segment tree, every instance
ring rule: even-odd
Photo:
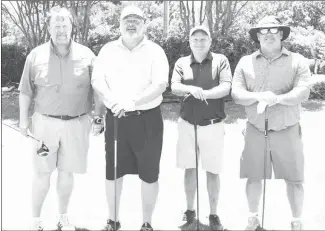
[[[74,39],[83,44],[87,44],[90,23],[89,14],[92,6],[99,1],[76,1],[58,0],[54,1],[44,0],[26,0],[24,1],[11,1],[1,2],[2,13],[9,18],[19,29],[23,34],[27,46],[31,49],[43,43],[48,40],[49,36],[47,32],[47,26],[45,22],[46,15],[52,7],[59,5],[60,6],[64,6],[71,10],[74,17],[76,26],[73,30]],[[111,1],[117,4],[121,1]]]

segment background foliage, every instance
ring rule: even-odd
[[[1,77],[3,85],[9,82],[19,82],[25,58],[29,51],[38,45],[49,39],[44,22],[46,13],[51,6],[59,5],[68,7],[73,12],[75,19],[74,39],[79,42],[88,46],[97,54],[103,45],[108,42],[116,39],[120,36],[119,29],[119,16],[122,8],[130,2],[141,7],[145,13],[148,38],[162,46],[169,60],[171,75],[174,64],[179,57],[190,54],[188,43],[188,32],[191,27],[198,24],[206,25],[210,30],[213,36],[212,51],[225,54],[230,61],[232,72],[241,57],[250,54],[258,48],[249,38],[248,30],[266,15],[272,14],[280,17],[283,22],[291,26],[291,36],[283,43],[290,51],[297,52],[306,57],[312,72],[325,74],[325,1],[196,1],[194,5],[192,1],[169,1],[167,4],[161,1],[68,1],[28,0],[30,1],[10,1],[2,2],[2,62],[2,72]],[[168,25],[168,32],[164,31],[164,19]],[[169,9],[164,16],[164,4]]]

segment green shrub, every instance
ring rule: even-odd
[[[316,83],[312,88],[310,94],[309,99],[318,99],[325,100],[325,82],[319,82],[321,83]]]
[[[27,54],[28,51],[27,48],[17,44],[17,43],[9,43],[7,44],[2,44],[1,49],[2,49],[1,54],[1,86],[5,86],[7,84],[12,83],[16,83],[20,82],[20,80]]]

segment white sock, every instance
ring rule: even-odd
[[[254,212],[254,213],[249,212],[248,217],[253,217],[258,216],[258,212]]]
[[[297,217],[292,217],[292,222],[299,221],[303,220],[300,218],[302,217],[295,218]]]
[[[32,220],[35,222],[41,221],[41,218],[39,217],[32,217]]]

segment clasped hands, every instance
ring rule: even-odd
[[[133,100],[122,100],[112,105],[111,110],[114,116],[120,118],[125,115],[125,112],[128,111],[134,111],[135,109],[135,101]]]
[[[257,113],[260,114],[264,112],[266,107],[270,107],[278,103],[279,101],[279,96],[270,91],[267,91],[263,92],[258,92],[257,95],[258,93],[257,99],[258,103],[257,108]]]
[[[208,104],[206,100],[206,98],[207,100],[206,95],[204,91],[201,87],[193,86],[189,86],[189,90],[188,90],[191,95],[195,98],[202,101],[205,101],[206,104]]]
[[[133,100],[122,100],[116,103],[111,106],[111,110],[114,116],[120,118],[125,115],[126,110],[127,111],[131,111],[135,110],[135,101]],[[101,134],[104,129],[104,120],[102,117],[96,116],[95,115],[93,122],[93,134],[96,136],[100,134]]]

